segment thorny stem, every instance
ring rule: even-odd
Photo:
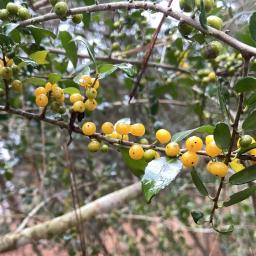
[[[243,111],[243,105],[244,97],[242,92],[239,96],[239,101],[235,119],[233,124],[232,125],[232,132],[230,145],[228,151],[228,152],[225,158],[224,163],[227,164],[229,163],[232,155],[232,150],[234,146],[238,132],[237,131],[239,123],[240,117]],[[224,176],[221,180],[215,196],[213,199],[214,204],[211,212],[209,222],[213,225],[214,214],[215,214],[216,209],[218,209],[218,202],[224,183],[225,178]],[[248,73],[250,60],[251,56],[244,56],[244,60],[243,77],[246,77]]]

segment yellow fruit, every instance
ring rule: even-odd
[[[193,152],[197,152],[202,149],[203,145],[203,141],[201,140],[202,139],[196,136],[192,136],[187,139],[185,143],[187,150]]]
[[[59,98],[54,99],[58,102],[58,103],[63,104],[65,99],[65,95],[63,93],[62,96]]]
[[[137,123],[130,126],[130,133],[135,136],[140,137],[144,135],[145,133],[145,129],[144,125],[140,123]]]
[[[89,100],[91,99],[87,99],[85,102],[85,109],[88,111],[92,111],[96,109],[97,105],[97,101],[95,99]]]
[[[22,82],[19,80],[14,80],[12,83],[12,89],[16,92],[20,93],[22,91],[23,87]]]
[[[90,87],[92,84],[92,78],[88,75],[84,75],[80,78],[79,82],[81,86],[86,87]]]
[[[209,144],[209,143],[214,141],[214,136],[212,135],[207,135],[205,139],[205,143],[206,145]]]
[[[59,98],[63,97],[64,93],[63,89],[59,88],[61,87],[55,86],[57,87],[53,87],[52,90],[52,96],[56,98],[56,99]]]
[[[83,101],[76,101],[73,105],[72,107],[73,111],[77,112],[82,113],[85,111],[85,103],[84,105]]]
[[[221,162],[214,162],[210,161],[207,165],[207,171],[212,174],[220,177],[225,177],[228,171],[228,167],[225,163]]]
[[[91,135],[95,134],[96,130],[96,125],[92,122],[85,122],[82,127],[82,132],[83,130],[84,135],[88,136],[92,136]]]
[[[45,89],[47,93],[51,91],[52,90],[52,86],[54,86],[49,82],[48,81],[45,85]]]
[[[101,146],[100,142],[94,139],[88,144],[88,150],[91,152],[96,152],[100,150]]]
[[[208,156],[213,157],[219,156],[222,152],[222,150],[218,147],[214,141],[211,142],[206,145],[206,152]]]
[[[130,131],[130,125],[125,123],[117,123],[116,126],[116,130],[119,134],[124,135],[128,135]]]
[[[122,135],[118,133],[115,131],[109,135],[111,137],[109,138],[117,139],[121,140],[122,139]]]
[[[184,153],[181,157],[182,158],[180,158],[182,162],[185,167],[192,167],[196,166],[199,160],[199,159],[198,155],[194,152],[193,152],[188,151]]]
[[[79,93],[75,93],[71,95],[70,96],[70,101],[72,104],[78,101],[83,101],[84,97]]]
[[[43,87],[37,87],[39,88],[35,89],[34,94],[36,97],[42,94],[47,94],[47,92],[45,88]]]
[[[236,172],[238,172],[244,169],[245,167],[244,165],[240,163],[239,159],[233,159],[229,164],[232,169]]]
[[[164,129],[160,129],[156,132],[156,136],[155,134],[157,140],[162,144],[164,144],[168,143],[171,139],[171,133],[168,131]]]
[[[101,129],[102,133],[107,134],[111,134],[114,130],[114,125],[110,122],[106,122],[102,124]]]
[[[45,107],[48,103],[48,98],[45,94],[41,94],[37,96],[36,99],[36,105],[39,107]]]
[[[217,78],[215,72],[210,72],[208,75],[209,80],[212,81],[216,81]]]
[[[165,148],[165,152],[167,156],[174,157],[180,154],[180,148],[178,144],[179,143],[174,142],[170,142],[172,143],[167,144]]]
[[[102,124],[101,129],[102,133],[107,134],[111,134],[114,130],[114,125],[110,122],[106,122]]]
[[[136,144],[132,146],[131,146],[129,150],[129,156],[134,160],[138,160],[142,159],[143,155],[144,155],[144,151],[141,145]]]
[[[156,151],[155,152],[155,159],[161,158],[160,157],[160,153]]]
[[[98,78],[95,82],[95,79],[97,78],[92,78],[91,81],[92,82],[91,86],[96,89],[98,89],[100,85]]]
[[[122,135],[122,140],[125,141],[129,141],[129,136],[127,135]]]
[[[94,88],[87,88],[86,91],[86,95],[88,99],[95,99],[97,96],[97,90]]]

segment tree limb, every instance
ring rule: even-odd
[[[41,239],[47,239],[59,234],[63,233],[72,227],[76,225],[75,211],[73,211],[53,219],[26,229],[16,233],[10,233],[0,238],[0,252],[9,251],[19,247],[23,245],[37,241]],[[106,195],[80,208],[82,221],[86,221],[93,218],[100,213],[104,213],[112,211],[114,209],[123,205],[128,201],[138,197],[141,193],[141,183],[137,183]]]

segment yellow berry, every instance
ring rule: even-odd
[[[89,111],[92,111],[96,109],[97,105],[97,101],[95,99],[89,100],[91,99],[87,99],[85,102],[85,109]]]
[[[215,72],[210,72],[208,75],[209,80],[211,81],[215,81],[217,78]]]
[[[39,88],[35,89],[34,94],[36,97],[42,94],[47,94],[47,92],[45,88],[43,87],[37,87]]]
[[[12,83],[12,89],[16,92],[20,93],[22,91],[23,87],[22,82],[19,80],[14,80]]]
[[[90,88],[86,89],[86,95],[88,99],[95,99],[97,96],[97,90],[94,88]]]
[[[45,107],[48,103],[48,98],[45,94],[41,94],[37,96],[36,99],[36,105],[39,107]]]
[[[52,88],[52,93],[53,97],[58,98],[59,98],[63,97],[64,93],[63,89],[61,89],[61,88],[57,86]]]
[[[125,123],[117,123],[116,126],[116,130],[119,134],[124,135],[125,135],[129,134],[130,130],[130,125]]]
[[[186,151],[188,152],[186,152],[181,156],[181,160],[184,166],[187,167],[192,167],[196,166],[199,160],[198,155],[194,152]]]
[[[156,138],[161,144],[165,144],[169,142],[171,139],[171,133],[168,131],[164,129],[159,129],[156,133]]]
[[[125,141],[129,141],[129,136],[127,135],[122,135],[122,140]]]
[[[160,153],[156,151],[155,154],[155,159],[161,158],[160,157]]]
[[[145,151],[143,156],[145,160],[149,162],[150,161],[154,159],[155,159],[156,155],[156,151],[152,149],[149,149]]]
[[[91,135],[95,134],[96,130],[96,125],[92,122],[85,122],[82,127],[82,132],[83,130],[84,135],[88,136],[92,136]]]
[[[187,150],[193,152],[197,152],[202,149],[203,145],[203,141],[201,140],[202,139],[196,136],[192,136],[187,139],[185,143]]]
[[[144,125],[140,123],[136,123],[136,124],[131,125],[130,129],[130,133],[135,136],[141,137],[142,136],[145,134],[145,129]]]
[[[225,163],[221,162],[214,162],[210,161],[207,165],[207,171],[212,174],[220,177],[225,177],[228,171],[228,167]]]
[[[92,78],[91,80],[92,84],[90,85],[94,87],[92,88],[98,89],[100,85],[98,78],[95,82],[95,79],[97,78]]]
[[[114,127],[112,123],[110,122],[106,122],[102,124],[101,129],[102,133],[106,134],[110,134],[114,131]]]
[[[94,139],[94,140],[91,141],[88,145],[88,150],[91,152],[96,152],[100,150],[101,146],[100,142]]]
[[[206,151],[207,155],[211,157],[215,157],[221,154],[222,152],[222,150],[218,147],[214,141],[211,142],[206,145]]]
[[[178,144],[179,143],[174,142],[170,142],[170,143],[166,145],[165,150],[166,155],[172,157],[174,157],[180,154],[180,148]]]
[[[206,145],[209,144],[209,143],[214,141],[214,136],[212,135],[207,135],[205,139],[205,143]]]
[[[84,105],[83,101],[76,101],[73,105],[72,107],[73,111],[77,112],[82,113],[85,111],[85,103]]]
[[[90,87],[92,83],[92,78],[88,75],[84,75],[80,78],[79,82],[81,86],[86,87]]]
[[[58,102],[58,103],[63,104],[65,99],[65,95],[63,93],[62,96],[59,98],[54,99]]]
[[[52,86],[54,86],[49,82],[48,81],[45,85],[45,89],[47,93],[51,91],[52,90]]]
[[[117,139],[121,140],[122,139],[122,135],[116,132],[117,131],[112,131],[114,132],[110,134],[110,138]]]
[[[132,146],[131,146],[129,150],[129,156],[134,160],[138,160],[142,159],[143,155],[144,155],[144,151],[141,145],[136,144]]]
[[[72,104],[78,101],[83,101],[84,97],[79,93],[75,93],[71,95],[70,96],[70,101]]]

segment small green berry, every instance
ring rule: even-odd
[[[82,23],[81,22],[83,19],[83,15],[81,14],[77,14],[72,17],[72,22],[76,24]]]
[[[19,5],[15,4],[16,3],[9,2],[6,6],[6,8],[9,13],[13,15],[16,15],[18,13]]]
[[[8,13],[7,9],[1,9],[0,12],[0,19],[3,21],[7,21],[9,17],[9,11]]]
[[[97,90],[94,88],[90,88],[86,89],[86,95],[88,99],[95,99],[97,96]]]
[[[101,147],[101,151],[104,152],[104,153],[109,151],[109,146],[107,144],[103,144]]]
[[[88,145],[88,150],[91,152],[95,152],[99,151],[101,146],[100,142],[96,140],[92,140]]]
[[[17,14],[20,19],[22,20],[26,20],[32,17],[31,16],[31,15],[28,9],[24,7],[19,7],[18,12],[18,14]]]
[[[56,5],[54,7],[54,11],[58,17],[59,16],[61,18],[65,18],[67,14],[68,10],[68,6],[66,2],[61,1],[61,2],[56,3]]]

